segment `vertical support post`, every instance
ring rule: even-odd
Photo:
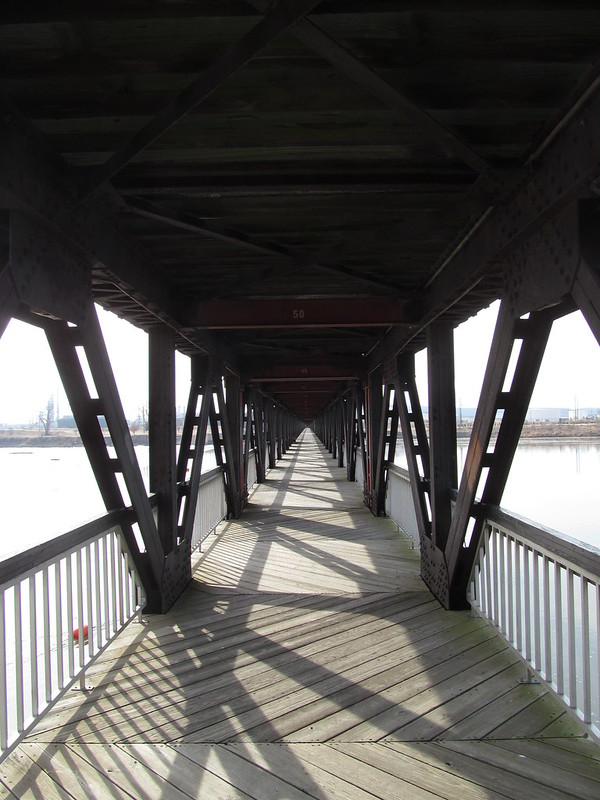
[[[448,536],[452,515],[450,490],[457,488],[457,452],[453,330],[452,325],[445,323],[432,323],[427,330],[429,431],[430,457],[430,496],[432,520],[432,541],[439,548],[444,549]]]
[[[230,517],[237,518],[240,514],[243,506],[244,476],[243,451],[243,421],[242,417],[243,403],[239,376],[228,372],[225,377],[225,390],[226,396],[223,408],[226,415],[224,422],[224,427],[228,433],[226,441],[226,456],[231,484],[233,488],[233,507],[228,509]]]
[[[175,344],[174,333],[166,327],[150,329],[149,336],[149,435],[150,457],[150,491],[158,494],[158,532],[165,553],[171,552],[177,544],[177,492],[176,469],[176,416],[175,393]]]
[[[336,427],[337,449],[337,464],[340,468],[344,466],[344,422],[345,404],[343,396],[340,396],[336,404]]]
[[[346,460],[347,480],[352,482],[356,480],[356,462],[358,443],[357,401],[358,399],[358,388],[356,384],[349,393],[347,397],[345,422],[346,424],[345,438],[346,444]]]
[[[266,428],[269,469],[273,469],[276,465],[276,409],[270,397],[265,399],[266,409]]]
[[[365,488],[365,495],[367,504],[373,513],[377,515],[376,488],[376,476],[379,460],[381,419],[383,406],[383,368],[379,365],[368,375],[367,416],[367,468]]]
[[[263,396],[257,389],[253,387],[252,392],[253,419],[254,421],[254,446],[256,450],[256,460],[257,482],[264,483],[266,476],[266,431]]]

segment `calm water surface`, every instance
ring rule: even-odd
[[[105,513],[105,509],[83,446],[55,448],[0,448],[0,558],[21,551],[66,532]],[[149,475],[149,446],[137,446],[136,453],[147,489]],[[207,448],[203,461],[203,472],[215,467],[214,453]]]
[[[519,515],[600,548],[600,443],[577,443],[545,442],[521,443],[517,450],[501,504],[505,510]],[[460,476],[467,451],[467,442],[458,446],[458,467]],[[396,461],[403,466],[407,466],[401,449]]]
[[[68,448],[0,448],[0,557],[17,552],[66,532],[104,513],[104,507],[83,447]],[[600,548],[600,443],[569,444],[545,442],[519,445],[502,502],[503,508]],[[148,474],[148,447],[137,447],[136,451],[146,482]],[[463,467],[467,443],[459,446],[459,470]],[[214,455],[206,453],[204,469],[214,467]],[[402,463],[402,451],[397,462]]]

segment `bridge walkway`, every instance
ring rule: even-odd
[[[130,625],[87,672],[87,691],[69,691],[0,768],[0,796],[15,798],[101,798],[291,800],[407,800],[520,798],[547,800],[600,797],[600,748],[585,738],[577,723],[540,684],[522,683],[526,669],[489,626],[469,612],[445,612],[432,597],[419,578],[419,556],[390,519],[374,518],[362,503],[359,486],[347,482],[344,473],[310,432],[306,431],[253,494],[241,519],[223,524],[196,558],[193,582],[169,614]]]

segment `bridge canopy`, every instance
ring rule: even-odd
[[[52,272],[73,309],[82,293],[146,330],[164,324],[175,332],[176,347],[186,353],[217,353],[248,382],[260,381],[283,405],[308,422],[349,382],[389,355],[422,349],[427,325],[436,320],[456,325],[521,282],[506,266],[506,258],[573,200],[592,198],[597,168],[597,116],[594,112],[600,18],[596,2],[400,3],[389,0],[224,0],[220,2],[40,3],[12,4],[3,10],[0,37],[3,98],[1,204],[13,216],[0,227],[1,246],[8,251],[21,302],[57,314],[25,290],[38,266],[25,264],[32,220],[64,247]],[[555,300],[569,288],[558,284]]]

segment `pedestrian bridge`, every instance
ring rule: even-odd
[[[364,503],[360,485],[352,482],[313,433],[307,428],[252,493],[241,517],[220,525],[194,557],[192,582],[168,614],[135,618],[85,671],[84,690],[69,690],[0,766],[0,796],[14,798],[244,798],[285,800],[475,798],[586,798],[600,796],[600,752],[572,714],[541,683],[529,680],[524,662],[488,622],[469,611],[445,611],[421,581],[419,552],[390,518],[374,517]]]

